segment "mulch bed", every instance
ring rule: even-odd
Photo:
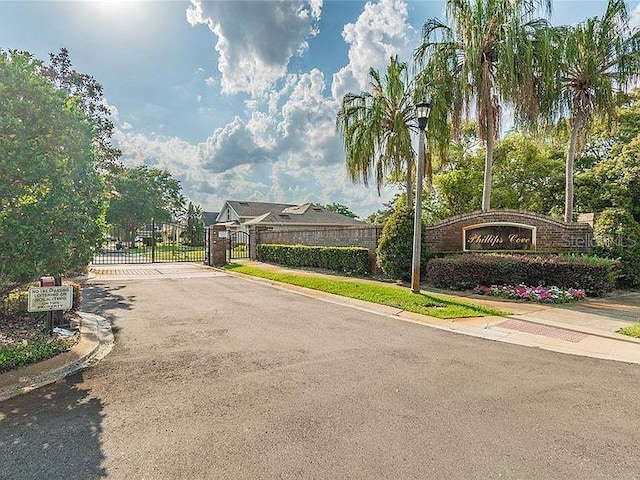
[[[47,343],[60,338],[64,338],[69,339],[55,333],[51,335],[47,332],[46,315],[42,314],[38,315],[25,313],[21,315],[7,318],[0,318],[0,346],[15,344],[20,343],[26,340],[30,343]],[[66,329],[75,330],[73,325],[77,324],[78,316],[73,312],[65,312],[63,319],[63,323],[67,325]],[[76,340],[79,336],[80,335],[76,335]],[[68,324],[71,323],[71,328]]]

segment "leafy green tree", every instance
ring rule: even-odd
[[[594,253],[600,256],[621,260],[621,270],[618,281],[627,287],[640,287],[640,225],[627,210],[619,208],[610,208],[603,211],[597,221],[594,231]]]
[[[112,146],[111,142],[114,126],[111,120],[111,112],[104,98],[102,85],[91,76],[77,71],[73,68],[67,48],[62,48],[57,54],[50,54],[49,63],[40,65],[40,72],[56,86],[66,92],[75,103],[77,107],[85,113],[87,121],[94,127],[94,144],[99,166],[102,170],[108,170],[116,164],[122,152]]]
[[[192,246],[202,246],[204,243],[204,234],[205,230],[204,219],[204,211],[199,205],[195,205],[191,202],[189,202],[184,218],[185,227],[181,234],[183,242]]]
[[[547,25],[545,21],[534,17],[537,6],[544,6],[549,11],[552,3],[548,0],[446,0],[447,24],[436,18],[429,19],[423,26],[423,43],[415,52],[415,59],[430,72],[427,76],[434,76],[448,80],[446,87],[450,92],[452,107],[452,123],[456,132],[463,114],[474,111],[477,119],[477,134],[486,143],[482,207],[485,211],[490,209],[494,147],[499,133],[501,102],[513,105],[517,119],[530,120],[536,117],[539,109],[537,91],[536,68],[546,66],[545,61],[549,42],[545,41]]]
[[[569,222],[573,221],[574,184],[573,179],[575,158],[579,155],[581,148],[580,136],[588,134],[594,117],[599,116],[609,119],[615,117],[616,107],[622,97],[615,93],[637,77],[640,70],[640,32],[632,32],[628,24],[628,15],[624,0],[609,0],[606,11],[602,18],[591,18],[584,22],[576,25],[559,29],[560,34],[557,46],[560,53],[560,79],[548,102],[555,114],[560,115],[567,113],[571,131],[566,158],[565,221]]]
[[[635,220],[640,222],[640,157],[638,153],[640,149],[640,135],[617,150],[618,154],[612,152],[591,168],[581,173],[576,176],[576,201],[581,211],[599,212],[607,208],[622,208],[631,214]]]
[[[334,202],[326,205],[324,205],[324,209],[355,219],[359,217],[354,213],[345,205]]]
[[[168,171],[144,166],[133,168],[118,166],[113,171],[111,179],[114,190],[106,214],[106,220],[109,224],[119,226],[127,233],[128,237],[132,237],[137,229],[153,220],[159,223],[163,222],[168,223],[175,219],[184,209],[185,200],[181,193],[181,186],[178,180],[174,179]]]
[[[397,56],[391,58],[384,77],[375,69],[370,69],[369,74],[371,91],[345,95],[337,119],[337,128],[341,136],[346,158],[347,173],[353,182],[362,181],[366,186],[372,176],[375,180],[378,192],[386,181],[405,178],[407,197],[411,204],[415,152],[411,143],[412,133],[417,132],[414,103],[414,91],[409,77],[407,63],[397,61]]]
[[[104,185],[97,171],[93,129],[85,114],[45,77],[41,73],[41,63],[24,52],[0,51],[0,180],[0,296],[15,285],[32,280],[44,274],[57,274],[80,269],[89,263],[93,249],[99,243],[104,217]]]
[[[494,205],[498,208],[520,209],[548,215],[557,211],[557,206],[562,205],[562,186],[563,182],[562,169],[564,162],[561,151],[521,133],[512,133],[504,138],[495,150],[494,198]]]

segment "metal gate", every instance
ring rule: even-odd
[[[229,245],[228,256],[229,260],[236,259],[250,258],[250,236],[247,232],[237,232],[229,233],[228,237],[229,239]]]
[[[169,262],[205,262],[205,243],[204,228],[200,231],[188,230],[179,224],[157,224],[151,223],[135,230],[129,231],[120,227],[112,226],[106,229],[101,247],[94,254],[92,264],[135,264]]]

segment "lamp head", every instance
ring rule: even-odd
[[[430,103],[426,101],[419,102],[415,106],[416,112],[416,116],[418,121],[418,125],[421,130],[424,130],[426,126],[429,113],[431,107]]]

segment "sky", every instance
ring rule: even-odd
[[[344,153],[334,124],[343,94],[366,90],[369,67],[383,70],[392,54],[407,62],[419,42],[422,24],[431,17],[444,18],[444,2],[432,0],[373,0],[369,2],[332,0],[184,1],[87,0],[83,1],[0,1],[0,48],[24,50],[43,60],[63,47],[69,50],[74,69],[91,75],[103,85],[105,98],[112,109],[115,126],[113,143],[123,151],[122,162],[129,166],[147,165],[168,170],[182,185],[185,196],[208,211],[219,211],[226,200],[296,203],[342,203],[362,217],[379,209],[400,190],[390,185],[378,195],[376,187],[352,183],[346,176]],[[554,24],[572,24],[605,12],[606,0],[555,0],[551,19]],[[627,0],[633,24],[640,27],[640,0]]]

